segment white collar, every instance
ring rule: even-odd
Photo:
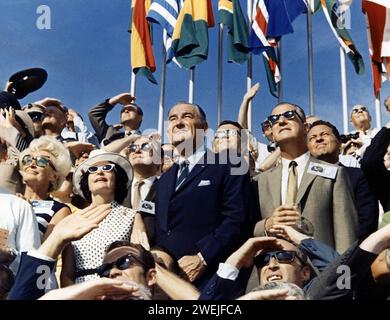
[[[301,168],[306,166],[306,164],[310,157],[310,154],[308,150],[307,152],[292,160],[289,160],[282,158],[282,164],[283,168],[288,168],[291,161],[295,161],[296,162],[298,167]]]
[[[144,185],[151,186],[154,182],[156,178],[156,176],[152,176],[148,178],[142,180],[144,183]],[[138,180],[138,179],[134,177],[132,184],[133,186]]]
[[[190,165],[194,166],[195,165],[201,160],[206,152],[203,144],[202,146],[197,149],[193,154],[186,159],[184,157],[180,157],[179,162],[180,163],[185,162],[183,161],[188,161]]]

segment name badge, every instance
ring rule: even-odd
[[[320,176],[331,179],[335,179],[338,169],[338,167],[334,166],[327,165],[314,162],[310,162],[307,172],[314,175]]]
[[[34,213],[45,213],[49,214],[53,213],[52,207],[54,203],[53,201],[38,200],[34,200],[33,202],[32,200],[32,208]]]
[[[140,211],[144,212],[155,215],[155,203],[150,201],[147,201],[143,200],[142,202],[141,200]]]

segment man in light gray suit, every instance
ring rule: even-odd
[[[274,138],[281,150],[281,164],[261,174],[258,180],[259,197],[261,220],[255,225],[254,236],[262,236],[273,232],[273,226],[278,224],[296,226],[302,216],[310,221],[314,229],[314,238],[334,248],[341,253],[351,246],[357,238],[357,212],[354,205],[352,190],[349,180],[344,168],[315,159],[308,151],[306,139],[308,128],[306,124],[304,111],[298,106],[288,103],[280,103],[272,110],[272,114],[268,118],[272,126],[272,133]]]

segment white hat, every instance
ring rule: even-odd
[[[80,187],[80,183],[81,179],[85,172],[87,172],[88,168],[99,162],[106,161],[111,162],[121,167],[127,175],[128,180],[126,188],[129,188],[132,182],[133,176],[133,170],[131,165],[128,159],[117,153],[107,152],[101,149],[93,150],[90,154],[90,158],[78,166],[73,175],[73,186],[76,193],[83,197],[85,197]]]

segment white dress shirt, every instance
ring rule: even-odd
[[[308,162],[310,157],[310,153],[306,152],[297,158],[292,160],[289,160],[282,158],[282,171],[281,192],[281,196],[282,204],[285,204],[287,195],[288,180],[289,170],[289,165],[291,161],[295,161],[297,164],[296,171],[297,169],[298,183],[298,189],[301,182],[307,163]]]
[[[179,165],[180,164],[185,161],[188,161],[189,163],[189,174],[191,171],[198,162],[202,159],[206,152],[203,144],[201,147],[196,150],[196,152],[186,159],[184,157],[180,157],[179,161]],[[180,174],[180,170],[178,170],[177,177],[178,178]]]
[[[144,183],[142,184],[140,188],[141,200],[145,200],[145,199],[149,192],[156,178],[156,176],[152,176],[148,178],[143,180]],[[131,195],[131,203],[133,207],[134,202],[135,190],[134,188],[136,183],[138,180],[134,177],[132,182],[131,189],[132,190]]]
[[[7,246],[16,250],[18,255],[9,268],[16,274],[19,266],[21,252],[26,252],[32,249],[36,249],[40,246],[41,242],[36,218],[32,211],[31,205],[27,202],[13,195],[9,194],[1,188],[0,191],[0,201],[2,210],[0,216],[0,228],[8,230],[9,233],[7,242]]]

